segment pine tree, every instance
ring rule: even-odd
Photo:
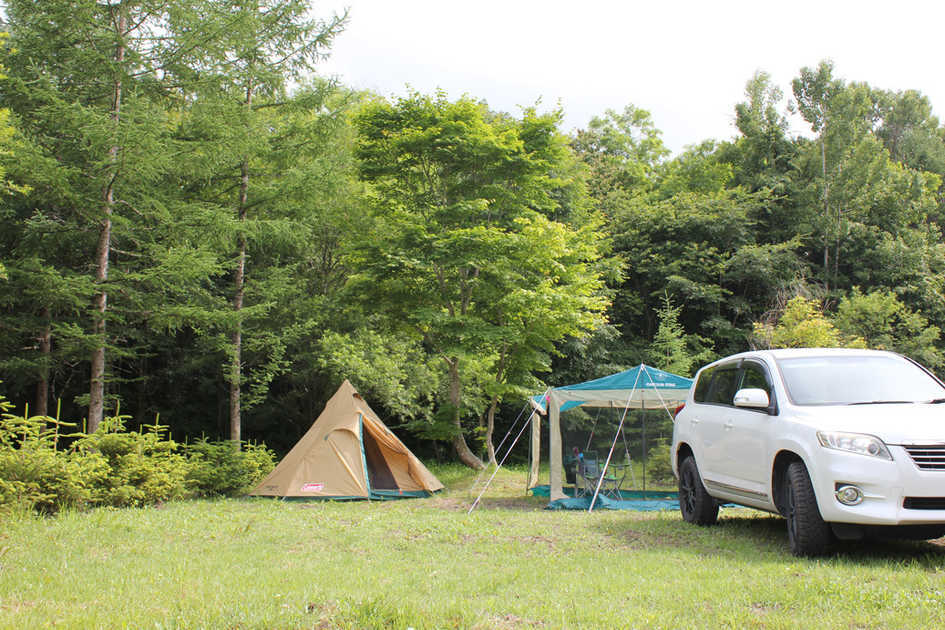
[[[209,0],[201,6],[201,29],[220,34],[207,54],[189,56],[184,62],[200,77],[190,114],[191,133],[200,146],[200,176],[212,184],[203,191],[204,201],[217,209],[228,208],[235,222],[232,226],[230,304],[232,314],[227,320],[228,333],[226,378],[229,389],[229,437],[237,443],[241,440],[245,377],[246,327],[248,320],[264,318],[273,301],[269,290],[249,305],[250,275],[254,273],[250,252],[272,237],[290,240],[292,229],[281,212],[272,213],[300,182],[278,169],[291,161],[285,153],[295,146],[302,154],[314,139],[295,126],[301,119],[289,120],[289,115],[320,108],[325,92],[316,89],[290,94],[290,84],[307,76],[327,50],[334,36],[343,28],[346,14],[323,21],[311,18],[308,3],[301,0],[258,0],[235,4],[229,0]],[[259,370],[258,391],[249,394],[258,397],[275,375],[285,369],[284,346],[278,335],[265,336],[249,341],[254,348],[266,348],[268,356]],[[174,26],[180,39],[190,33],[191,19],[184,19]],[[264,283],[265,273],[260,270],[256,279]]]
[[[691,353],[688,347],[687,335],[679,319],[681,307],[675,306],[669,296],[664,293],[661,307],[657,313],[659,324],[649,351],[650,355],[657,368],[676,374],[687,376],[691,374],[693,366],[697,362],[697,357]]]

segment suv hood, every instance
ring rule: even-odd
[[[795,407],[794,418],[818,430],[837,431],[871,434],[890,444],[899,445],[945,443],[945,404],[906,403],[902,404],[869,404],[834,406]]]

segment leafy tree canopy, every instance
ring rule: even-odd
[[[472,382],[493,381],[492,397],[536,386],[532,372],[547,369],[554,342],[599,327],[605,305],[599,267],[600,249],[595,235],[599,225],[584,208],[562,208],[554,191],[564,189],[569,154],[565,140],[556,130],[558,114],[539,115],[529,108],[520,120],[491,114],[485,105],[465,97],[453,102],[442,93],[431,96],[415,94],[392,103],[377,101],[366,106],[356,118],[361,175],[371,185],[378,230],[365,236],[357,258],[350,290],[414,334],[443,366],[454,441],[459,456],[470,465],[478,465],[463,439],[462,420],[476,396],[464,386]],[[583,223],[574,225],[552,219],[563,210],[571,218],[583,217]]]
[[[756,322],[754,328],[755,343],[762,348],[843,347],[861,348],[866,347],[866,342],[860,337],[846,337],[820,309],[816,301],[798,295],[788,301],[775,324]]]

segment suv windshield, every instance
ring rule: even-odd
[[[914,402],[927,402],[945,397],[945,389],[938,382],[922,369],[909,361],[895,356],[831,356],[776,359],[792,403],[799,405],[870,404]]]

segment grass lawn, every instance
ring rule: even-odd
[[[542,510],[546,500],[524,496],[524,471],[501,471],[477,511],[467,516],[477,475],[454,467],[433,469],[449,489],[429,499],[387,502],[288,502],[248,499],[172,503],[156,508],[89,511],[48,518],[6,516],[0,523],[0,628],[575,628],[940,628],[945,626],[945,545],[934,543],[874,543],[841,547],[835,555],[817,560],[797,559],[788,554],[783,520],[747,509],[723,509],[719,527],[699,528],[683,523],[678,513],[572,512]]]

